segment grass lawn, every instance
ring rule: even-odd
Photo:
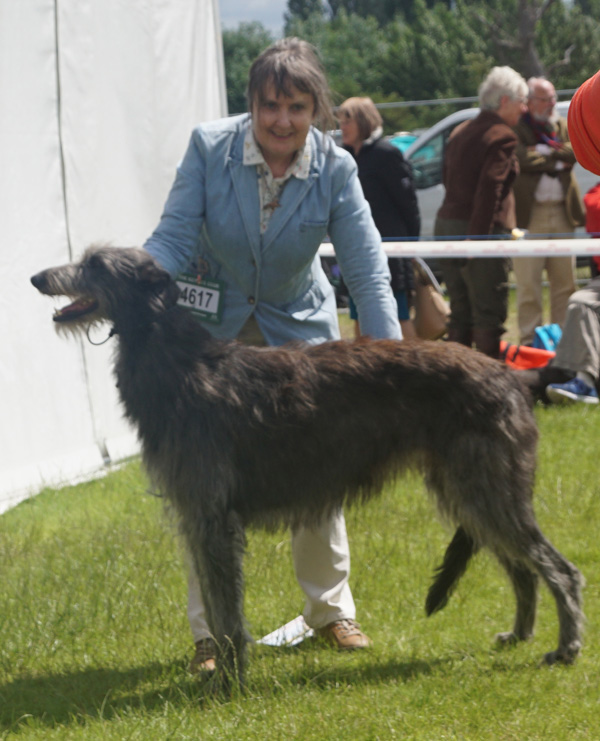
[[[504,651],[494,647],[494,633],[511,628],[515,604],[508,582],[494,561],[484,553],[477,556],[446,609],[428,620],[424,615],[424,601],[431,575],[449,539],[449,532],[437,519],[418,477],[406,477],[387,489],[381,499],[346,512],[353,561],[351,581],[361,624],[375,642],[371,650],[345,656],[310,640],[293,649],[251,647],[247,693],[224,700],[186,672],[192,649],[186,617],[185,575],[175,529],[160,500],[148,493],[146,479],[136,460],[94,482],[44,492],[0,517],[0,633],[0,739],[300,739],[304,740],[341,739],[600,739],[600,653],[598,619],[600,612],[600,483],[597,467],[600,409],[537,407],[541,439],[535,505],[540,525],[553,544],[581,569],[588,582],[583,595],[587,621],[583,654],[573,667],[539,667],[540,658],[557,644],[556,608],[546,588],[541,589],[537,633],[533,641]],[[302,595],[293,576],[288,534],[251,533],[248,540],[246,612],[253,637],[260,637],[302,612]]]

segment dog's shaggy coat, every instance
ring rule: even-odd
[[[546,662],[572,662],[580,650],[582,617],[579,572],[545,539],[536,522],[532,505],[537,433],[527,394],[510,370],[481,354],[453,343],[370,340],[328,342],[314,347],[292,344],[278,348],[254,348],[212,338],[198,320],[177,304],[178,287],[145,251],[93,246],[78,263],[46,270],[31,279],[43,294],[69,296],[75,301],[54,317],[60,327],[84,329],[96,321],[111,321],[117,340],[115,371],[120,395],[129,419],[137,426],[149,475],[177,509],[202,589],[210,627],[219,648],[219,664],[225,677],[235,666],[242,677],[248,639],[244,628],[242,563],[246,526],[309,525],[336,507],[377,494],[386,482],[411,465],[421,470],[443,516],[458,527],[425,603],[428,614],[443,607],[471,557],[481,547],[490,548],[508,573],[518,606],[513,630],[498,637],[503,643],[527,639],[533,634],[539,574],[555,597],[559,621],[559,647],[545,656]]]

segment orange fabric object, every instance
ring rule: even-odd
[[[501,340],[500,345],[500,358],[507,365],[514,369],[521,370],[539,368],[548,364],[555,356],[555,352],[521,345],[514,345]]]
[[[584,195],[583,199],[586,210],[586,222],[585,227],[587,232],[591,234],[600,234],[600,182],[594,186]],[[600,272],[600,256],[593,256],[592,259],[596,265],[596,269]]]
[[[573,97],[568,110],[568,127],[570,139],[578,162],[585,168],[600,176],[600,71],[586,81],[578,88]]]
[[[600,233],[600,183],[598,183],[589,190],[583,197],[584,204],[586,209],[586,219],[585,228],[588,233]]]

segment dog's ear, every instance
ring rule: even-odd
[[[147,261],[137,267],[137,277],[140,282],[146,283],[155,289],[159,289],[166,285],[171,279],[170,274],[153,261]]]
[[[169,283],[162,287],[160,294],[160,298],[162,301],[165,309],[174,306],[178,301],[180,294],[180,290],[176,282],[171,280]]]
[[[176,282],[172,280],[169,273],[152,260],[144,263],[138,267],[137,275],[140,282],[144,284],[146,288],[158,302],[157,307],[160,306],[164,309],[169,308],[177,303],[180,292]]]

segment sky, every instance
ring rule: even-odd
[[[287,6],[287,0],[218,0],[222,28],[231,29],[237,28],[240,22],[258,21],[276,37],[281,37],[283,26],[283,16]]]

